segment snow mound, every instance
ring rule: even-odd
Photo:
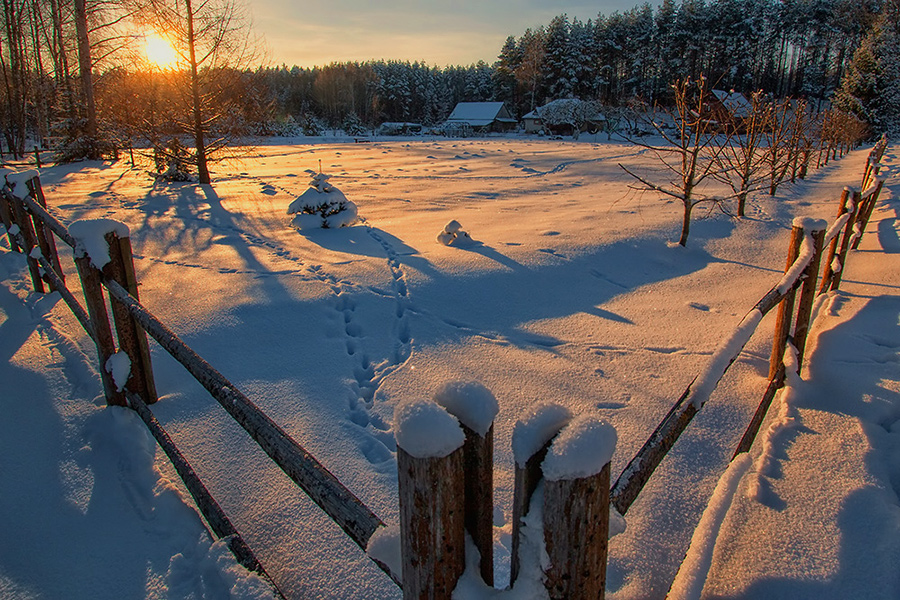
[[[598,474],[611,459],[617,443],[617,433],[614,427],[606,421],[591,415],[582,415],[572,420],[555,438],[542,465],[542,470],[545,478],[551,481],[570,480],[585,478]]]
[[[395,436],[398,446],[416,458],[439,458],[447,456],[462,446],[465,440],[465,436],[459,424],[458,420],[435,402],[423,400],[399,403],[395,410],[394,417]]]
[[[436,241],[442,245],[451,246],[464,247],[478,244],[466,231],[463,230],[461,224],[455,220],[451,220],[437,236]]]
[[[483,437],[488,432],[499,410],[499,404],[492,392],[479,382],[451,381],[446,383],[436,392],[434,400],[467,427]]]
[[[290,224],[300,230],[306,230],[322,228],[336,228],[353,226],[358,220],[358,208],[356,204],[349,200],[340,190],[329,183],[330,175],[319,173],[314,173],[308,188],[288,206],[287,214],[295,215]]]
[[[84,219],[73,222],[69,226],[69,232],[77,240],[76,255],[81,256],[88,256],[95,267],[101,269],[110,262],[109,247],[105,239],[106,233],[114,233],[120,238],[130,237],[130,229],[123,223],[110,219],[100,218],[98,219]]]

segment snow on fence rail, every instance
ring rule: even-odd
[[[151,336],[196,378],[279,466],[402,588],[404,598],[450,599],[456,589],[463,597],[494,597],[492,552],[493,422],[499,406],[489,391],[474,382],[450,382],[430,401],[399,405],[395,416],[398,456],[400,531],[391,530],[322,465],[139,302],[127,227],[112,221],[77,222],[68,228],[48,212],[37,172],[8,174],[0,198],[0,218],[6,227],[10,248],[25,253],[35,292],[58,291],[97,346],[101,377],[108,403],[132,407],[137,412],[174,465],[214,534],[225,539],[240,564],[271,579],[147,406],[157,401],[146,334]],[[669,450],[706,402],[767,313],[778,307],[767,389],[733,456],[748,452],[777,390],[785,383],[784,353],[789,344],[796,349],[799,372],[816,295],[839,289],[848,251],[858,245],[884,183],[877,176],[886,141],[883,137],[871,152],[863,179],[863,193],[845,188],[834,224],[808,219],[795,219],[784,276],[745,316],[729,338],[713,354],[706,369],[697,375],[610,489],[610,462],[616,443],[615,429],[598,419],[573,416],[567,408],[552,404],[535,407],[515,425],[512,442],[515,461],[511,571],[511,587],[525,595],[540,588],[552,599],[604,598],[608,537],[622,530],[620,521]],[[66,287],[53,235],[73,248],[87,310]],[[116,333],[114,338],[102,293],[104,286],[110,296]]]

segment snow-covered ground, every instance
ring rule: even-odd
[[[680,223],[680,204],[632,192],[618,164],[659,172],[643,151],[628,144],[501,139],[259,146],[253,156],[214,167],[214,186],[157,183],[127,162],[45,168],[41,175],[49,205],[64,222],[99,217],[120,219],[131,231],[142,301],[311,452],[388,524],[397,523],[393,409],[400,402],[429,397],[448,380],[480,380],[501,404],[495,428],[495,557],[498,585],[508,577],[513,458],[510,440],[516,418],[537,402],[553,401],[609,421],[619,430],[612,471],[616,476],[722,340],[782,274],[791,222],[796,215],[833,219],[842,186],[859,184],[867,148],[814,172],[807,180],[752,199],[745,220],[699,213],[687,249],[672,245]],[[611,541],[607,595],[613,599],[664,598],[690,545],[690,559],[679,576],[679,591],[716,597],[897,597],[900,544],[900,385],[896,371],[900,345],[900,256],[897,149],[891,146],[884,159],[887,184],[860,249],[849,258],[842,291],[823,301],[807,353],[808,365],[776,403],[751,456],[719,480],[765,386],[773,317],[767,317],[723,382],[627,514],[628,530]],[[0,596],[15,598],[184,598],[265,595],[261,582],[242,573],[220,544],[211,545],[195,512],[179,498],[177,478],[132,413],[104,406],[92,345],[57,294],[31,295],[23,256],[9,252],[0,242],[0,393]],[[152,408],[287,596],[293,598],[395,598],[399,590],[267,458],[175,361],[151,343],[160,402]],[[289,227],[288,205],[305,190],[319,160],[330,181],[358,206],[361,222],[352,228],[299,232]],[[445,245],[435,239],[455,219],[475,242]],[[692,546],[691,539],[714,490],[716,502]]]

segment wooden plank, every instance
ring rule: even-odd
[[[782,365],[779,371],[774,379],[770,380],[762,399],[755,413],[736,448],[731,460],[732,460],[742,453],[749,452],[770,406],[773,399],[778,390],[782,388],[784,383],[784,366]]]
[[[609,529],[610,479],[610,466],[608,462],[599,473],[590,477],[571,480],[545,481],[543,511],[545,545],[550,565],[545,572],[545,586],[551,600],[602,600],[605,596]]]
[[[462,448],[438,458],[415,458],[399,447],[397,452],[400,513],[403,599],[408,600],[451,600],[452,593],[465,569],[465,521],[463,508],[465,488]]]

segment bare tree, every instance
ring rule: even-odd
[[[137,0],[140,4],[140,19],[160,35],[168,38],[179,54],[184,65],[182,95],[188,110],[177,118],[194,139],[194,155],[200,183],[211,184],[208,163],[216,153],[230,143],[229,110],[230,98],[228,91],[240,81],[240,69],[253,62],[255,45],[250,39],[250,23],[242,7],[234,0]]]
[[[670,175],[669,179],[660,183],[654,182],[645,176],[637,174],[620,164],[618,165],[638,182],[631,188],[642,191],[655,191],[679,200],[684,208],[679,244],[685,247],[690,231],[692,211],[698,205],[704,203],[721,203],[723,198],[702,193],[699,187],[718,170],[718,158],[727,139],[728,131],[722,132],[719,123],[711,119],[709,111],[710,95],[704,79],[697,81],[686,79],[674,83],[675,108],[663,111],[665,118],[675,126],[671,133],[665,124],[655,119],[650,120],[651,128],[666,141],[668,145],[654,146],[632,138],[632,142],[649,150]]]
[[[765,157],[763,144],[771,115],[771,104],[767,102],[761,92],[752,94],[749,110],[745,116],[739,118],[731,112],[729,126],[730,130],[729,143],[724,144],[722,152],[717,154],[718,167],[714,174],[716,178],[730,187],[737,198],[737,217],[745,217],[747,194],[762,187],[767,175],[763,168]]]

